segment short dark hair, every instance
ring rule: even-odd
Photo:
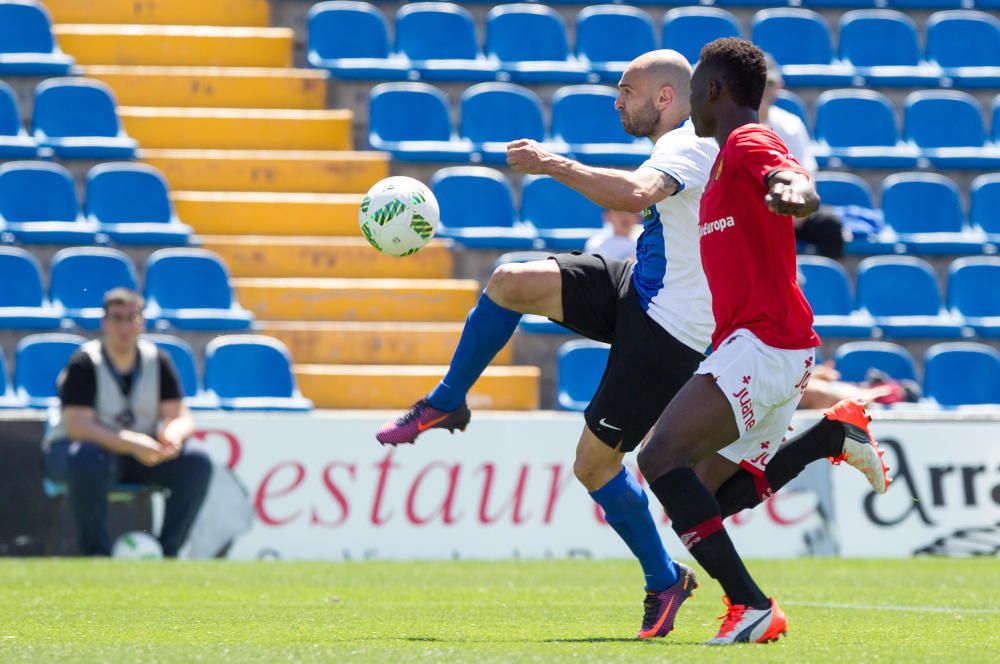
[[[110,307],[116,305],[134,305],[141,310],[144,305],[144,298],[137,292],[131,289],[124,287],[116,287],[106,292],[103,299],[103,307],[105,315],[108,313]]]
[[[743,39],[730,37],[715,40],[707,44],[700,53],[699,66],[710,67],[717,67],[732,98],[739,105],[755,109],[759,109],[767,78],[767,66],[764,53],[751,42]]]

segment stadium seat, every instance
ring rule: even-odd
[[[512,191],[506,178],[499,172],[490,168],[470,166],[459,166],[437,170],[431,181],[431,188],[440,205],[441,219],[440,236],[452,239],[461,245],[474,248],[513,249],[526,249],[532,246],[536,236],[533,229],[515,220],[515,211]]]
[[[540,142],[546,138],[541,102],[535,93],[527,88],[515,84],[490,82],[472,86],[463,93],[461,100],[460,136],[471,143],[472,147],[485,163],[506,165],[506,145],[511,141],[526,137]]]
[[[150,334],[143,337],[155,343],[159,348],[167,352],[173,363],[180,380],[186,404],[193,410],[209,410],[218,408],[216,401],[205,392],[199,379],[193,349],[184,339],[170,335]]]
[[[662,30],[662,47],[677,51],[686,57],[693,66],[698,61],[701,50],[706,44],[719,38],[742,36],[740,27],[734,15],[728,11],[712,7],[682,7],[669,10],[665,15]]]
[[[866,208],[874,208],[871,189],[865,180],[859,176],[851,173],[830,171],[825,171],[815,174],[815,184],[823,205],[838,206],[854,206]]]
[[[577,86],[564,86],[556,91],[552,99],[552,141],[563,146],[559,151],[566,152],[583,163],[612,166],[637,166],[649,158],[653,146],[647,138],[638,139],[627,134],[622,127],[620,115],[614,106],[618,93],[608,86],[582,85]]]
[[[849,86],[855,83],[855,73],[852,66],[835,60],[830,29],[823,17],[814,11],[798,8],[775,8],[761,10],[754,15],[752,23],[752,41],[763,50],[771,54],[780,66],[785,83],[790,86],[817,86],[824,87]]]
[[[816,103],[815,145],[814,150],[818,161],[836,160],[849,167],[870,168],[912,168],[917,165],[919,150],[914,146],[906,145],[899,140],[894,111],[890,101],[881,93],[868,90],[833,90],[820,93]]]
[[[50,272],[50,296],[54,306],[58,307],[64,316],[75,322],[82,329],[93,330],[99,328],[103,315],[103,298],[106,292],[119,286],[137,290],[137,275],[131,260],[127,255],[115,249],[91,247],[71,247],[58,251],[53,257]]]
[[[307,17],[307,60],[311,66],[328,70],[333,77],[344,79],[377,80],[407,80],[411,67],[407,58],[389,51],[388,29],[382,12],[373,5],[365,2],[344,1],[319,2],[310,8]]]
[[[926,22],[927,37],[926,50],[927,58],[942,67],[943,73],[956,87],[963,88],[1000,87],[1000,20],[991,14],[979,11],[959,10],[935,12]]]
[[[875,208],[870,187],[864,179],[852,173],[829,171],[822,171],[814,175],[817,191],[820,196],[822,205],[829,208],[842,219],[844,225],[850,229],[852,238],[846,247],[847,253],[865,255],[895,253],[903,249],[892,231],[885,231],[882,210]]]
[[[253,314],[242,308],[233,296],[227,269],[217,255],[207,250],[175,248],[157,250],[151,254],[146,264],[145,289],[147,321],[156,321],[158,328],[169,324],[180,330],[246,330],[252,325]]]
[[[43,409],[60,406],[57,388],[57,378],[73,354],[86,339],[77,335],[58,333],[45,333],[23,337],[16,346],[13,382],[15,397],[31,408]]]
[[[576,340],[564,343],[559,349],[557,356],[557,371],[558,375],[557,402],[559,408],[572,411],[583,411],[588,405],[598,389],[607,364],[610,347],[606,344],[588,340]]]
[[[443,2],[417,2],[403,5],[395,14],[396,51],[408,58],[412,66],[423,80],[487,81],[496,79],[499,70],[497,62],[486,59],[479,48],[474,21],[466,9],[456,4]]]
[[[935,87],[940,84],[942,72],[937,65],[922,60],[916,27],[912,19],[898,11],[883,9],[862,9],[846,12],[841,16],[839,34],[839,54],[841,60],[851,64],[867,84],[874,86]]]
[[[51,149],[57,157],[67,159],[130,159],[135,156],[137,142],[126,134],[118,118],[115,98],[109,87],[101,81],[81,78],[57,78],[43,81],[36,87],[32,120],[32,131],[40,146]]]
[[[491,8],[486,17],[486,56],[500,62],[500,67],[514,82],[548,83],[581,83],[589,80],[589,72],[586,66],[569,53],[565,24],[559,13],[547,5],[525,4],[502,4]]]
[[[30,159],[38,156],[38,145],[25,129],[21,122],[20,114],[14,91],[8,84],[0,79],[0,159]]]
[[[61,322],[61,316],[58,310],[49,304],[45,297],[39,265],[34,256],[23,249],[12,247],[0,247],[0,282],[3,286],[0,290],[0,329],[31,330],[46,330],[59,329]]]
[[[1000,339],[1000,258],[993,256],[988,257],[971,257],[956,259],[949,268],[947,299],[948,308],[955,314],[963,317],[968,325],[974,329],[978,336],[993,339]]]
[[[18,397],[17,397],[12,389],[9,375],[6,364],[5,354],[0,350],[0,410],[25,407],[25,403]]]
[[[781,89],[776,96],[774,105],[795,115],[800,119],[805,127],[809,130],[810,136],[812,135],[812,125],[804,102],[798,95],[786,89]]]
[[[602,81],[617,84],[629,62],[640,55],[657,48],[652,20],[646,12],[634,7],[615,5],[597,5],[586,7],[579,12],[576,19],[576,55],[587,68],[599,75]]]
[[[919,147],[923,156],[935,167],[947,169],[961,169],[982,170],[1000,167],[1000,150],[988,143],[981,109],[975,98],[967,93],[958,91],[933,90],[914,92],[908,95],[904,104],[904,139]]]
[[[984,344],[965,342],[936,344],[928,349],[924,359],[925,374],[924,385],[924,396],[942,406],[1000,404],[1000,352]]]
[[[905,348],[894,343],[874,341],[860,341],[846,343],[839,346],[835,355],[835,367],[844,381],[861,382],[865,380],[869,370],[874,368],[897,380],[917,380],[915,363],[909,352]]]
[[[0,218],[4,223],[4,230],[11,232],[18,241],[26,243],[92,244],[96,241],[97,229],[81,216],[76,196],[76,188],[71,174],[66,168],[58,164],[38,161],[17,161],[0,164]]]
[[[985,234],[988,241],[993,245],[994,249],[1000,244],[1000,215],[996,214],[1000,207],[1000,173],[979,175],[972,182],[970,188],[970,222],[973,227],[982,230]]]
[[[56,43],[52,32],[50,17],[43,4],[34,0],[21,0],[17,2],[0,2],[0,75],[49,76],[57,76],[66,74],[74,63],[74,59],[61,51]]]
[[[875,317],[876,324],[887,338],[959,338],[966,335],[962,319],[943,310],[937,279],[931,267],[922,259],[906,256],[879,256],[864,259],[859,263],[857,275],[857,297],[859,306]]]
[[[601,208],[582,195],[548,176],[528,175],[523,180],[521,214],[522,221],[531,225],[546,248],[553,250],[582,250],[587,239],[603,227],[602,212]]]
[[[886,223],[894,230],[899,241],[903,242],[910,253],[923,254],[982,254],[985,236],[968,228],[965,222],[958,189],[952,180],[945,176],[933,173],[898,173],[885,178],[882,185],[882,209]]]
[[[369,94],[369,141],[373,149],[387,151],[400,161],[435,162],[468,162],[472,151],[471,143],[456,136],[452,128],[447,100],[439,89],[424,83],[384,83],[374,87]]]
[[[814,313],[814,328],[823,337],[871,337],[874,327],[874,321],[868,313],[856,310],[847,273],[839,263],[831,259],[818,256],[798,256],[798,268],[803,278],[800,285]]]
[[[207,393],[216,399],[220,407],[226,410],[307,411],[312,409],[312,403],[303,397],[296,386],[289,354],[282,342],[269,337],[254,335],[225,335],[214,338],[207,346],[205,360],[205,385]]]
[[[94,224],[114,242],[125,245],[186,245],[193,230],[177,218],[169,195],[167,183],[161,173],[155,168],[146,164],[132,163],[105,163],[90,169],[87,179],[85,211],[88,221]]]

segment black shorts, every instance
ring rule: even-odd
[[[600,440],[612,447],[620,446],[626,452],[635,449],[656,422],[669,401],[693,375],[705,355],[680,342],[649,316],[642,306],[632,278],[633,263],[573,252],[552,256],[561,269],[563,321],[557,321],[585,337],[611,344],[608,362],[596,394],[584,412],[586,424]]]

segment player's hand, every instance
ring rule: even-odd
[[[514,172],[534,174],[546,174],[545,162],[552,153],[542,149],[536,141],[529,139],[520,139],[507,144],[507,162]]]
[[[804,194],[792,186],[783,182],[774,182],[765,198],[765,203],[771,211],[781,215],[789,215],[795,217],[803,217],[808,215],[811,211]]]
[[[121,437],[130,443],[130,454],[137,460],[144,465],[152,467],[167,459],[166,453],[168,452],[160,442],[148,435],[136,432],[122,432]]]
[[[184,440],[179,437],[176,433],[176,429],[170,426],[170,422],[167,422],[159,428],[156,439],[164,448],[171,452],[175,452],[173,456],[179,454],[184,444]]]

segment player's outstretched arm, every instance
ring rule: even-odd
[[[611,210],[639,212],[675,193],[679,186],[673,178],[653,168],[640,168],[632,172],[613,169],[592,167],[543,149],[536,141],[523,139],[509,143],[507,147],[507,162],[515,172],[549,175],[586,196],[600,206]]]
[[[820,199],[813,182],[809,176],[797,171],[779,170],[771,174],[768,179],[769,190],[765,197],[765,203],[770,210],[778,214],[789,215],[798,218],[807,216],[813,212],[819,207]]]

